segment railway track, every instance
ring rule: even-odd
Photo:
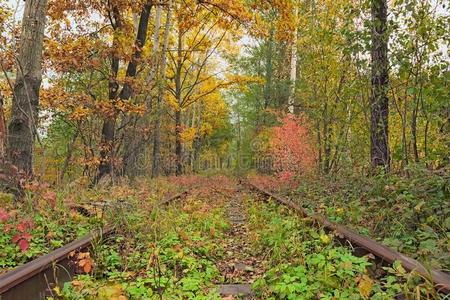
[[[81,238],[74,241],[43,256],[39,257],[4,274],[0,275],[0,300],[18,300],[24,299],[28,300],[39,299],[44,299],[52,295],[52,289],[57,286],[61,287],[66,282],[71,281],[73,277],[77,274],[77,266],[71,254],[75,251],[86,251],[96,242],[114,234],[114,228],[106,226],[99,230],[94,231]],[[188,193],[185,191],[169,197],[156,204],[158,206],[164,206],[184,196]]]
[[[0,300],[21,299],[43,299],[51,294],[52,287],[62,286],[64,282],[71,281],[76,274],[75,265],[69,254],[74,251],[87,251],[94,241],[105,238],[106,236],[114,234],[114,229],[109,226],[101,230],[90,234],[48,254],[32,261],[0,276]],[[248,181],[241,181],[241,187],[261,196],[266,200],[271,199],[291,210],[302,217],[309,217],[314,223],[328,231],[333,232],[354,249],[359,249],[357,254],[362,255],[370,253],[380,262],[388,264],[398,260],[407,271],[415,272],[428,281],[432,283],[439,292],[445,294],[450,294],[450,275],[440,270],[431,270],[426,268],[419,262],[376,241],[361,235],[342,225],[336,224],[317,214],[310,215],[303,207],[279,195],[275,194]],[[167,198],[158,203],[158,206],[166,205],[189,194],[192,189]],[[250,294],[250,284],[242,285],[231,284],[222,286],[224,290],[228,289],[242,293],[239,288],[245,287]]]
[[[450,294],[450,274],[444,272],[440,270],[428,269],[416,260],[394,250],[376,241],[361,235],[342,225],[333,223],[321,215],[315,214],[311,215],[301,206],[279,195],[275,194],[248,181],[242,183],[254,191],[262,195],[267,199],[272,199],[282,205],[286,206],[297,214],[303,217],[309,217],[318,225],[330,232],[335,232],[340,237],[352,245],[352,247],[357,249],[362,250],[366,253],[370,253],[382,262],[390,264],[398,260],[407,271],[416,273],[433,284],[438,292],[446,294]]]

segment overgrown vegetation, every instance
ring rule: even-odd
[[[372,237],[397,250],[421,261],[430,268],[450,269],[449,261],[450,233],[450,209],[448,205],[450,194],[449,178],[446,171],[434,172],[419,166],[407,168],[408,176],[391,174],[382,174],[372,177],[358,176],[354,174],[346,174],[323,176],[318,180],[316,176],[304,177],[297,181],[293,190],[292,183],[275,180],[269,177],[253,178],[256,183],[267,188],[280,191],[284,193],[304,207],[311,213],[318,213],[324,215],[330,220],[347,226],[362,234]]]
[[[222,253],[221,241],[224,232],[228,227],[220,202],[208,203],[202,194],[195,193],[180,203],[165,207],[155,207],[149,203],[134,202],[131,210],[124,214],[114,214],[110,216],[118,225],[118,234],[101,245],[94,247],[92,258],[95,265],[92,274],[79,276],[76,280],[66,284],[63,289],[56,292],[64,299],[109,299],[121,296],[131,299],[220,299],[212,283],[221,281],[219,272],[214,262]]]
[[[24,203],[14,206],[6,200],[11,200],[14,196],[6,194],[1,195],[3,201],[0,210],[0,245],[2,245],[2,250],[0,256],[0,268],[2,273],[62,246],[88,233],[92,230],[102,226],[101,218],[84,216],[64,203],[62,195],[58,195],[44,186],[34,185],[32,189],[27,191],[27,199]]]
[[[314,226],[311,226],[311,220],[305,219],[301,220],[296,216],[291,215],[274,203],[263,205],[254,202],[251,211],[250,226],[254,228],[254,243],[258,250],[265,254],[269,265],[268,271],[254,285],[261,299],[392,299],[401,293],[408,297],[416,297],[418,294],[436,299],[440,297],[429,283],[420,284],[420,277],[407,273],[399,263],[394,263],[392,267],[388,267],[381,273],[374,268],[368,257],[357,257],[353,255],[348,247],[340,246],[332,234],[328,234]]]

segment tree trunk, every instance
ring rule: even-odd
[[[161,19],[162,5],[157,5],[155,16],[152,49],[152,55],[150,63],[150,67],[147,75],[145,81],[147,88],[145,99],[144,101],[146,108],[144,116],[137,115],[132,117],[133,119],[131,123],[134,125],[128,127],[124,135],[124,159],[126,154],[128,157],[123,160],[128,162],[128,168],[124,170],[125,174],[131,179],[134,179],[136,176],[144,174],[147,170],[148,157],[147,152],[151,138],[151,134],[146,130],[151,127],[151,114],[152,110],[154,93],[152,87],[154,83],[154,79],[157,71],[160,59],[159,49],[160,45],[160,40],[159,42]]]
[[[411,121],[411,126],[412,144],[413,148],[414,160],[416,163],[419,162],[419,158],[417,142],[417,119],[419,106],[419,102],[417,98],[417,94],[414,94],[414,107],[412,112]]]
[[[64,179],[65,174],[67,171],[73,154],[75,143],[77,139],[80,132],[80,130],[78,127],[70,143],[67,147],[67,154],[63,164],[63,166],[59,176],[59,182],[62,183]]]
[[[182,65],[182,61],[183,37],[180,31],[178,35],[177,55],[177,59],[175,79],[175,97],[179,106],[175,112],[175,147],[176,167],[176,171],[175,173],[177,177],[182,174],[182,155],[181,132],[181,121],[182,99],[182,84],[181,79]]]
[[[3,104],[4,106],[3,97],[0,92],[0,163],[5,157],[6,151],[5,153],[6,139],[7,135],[6,134],[6,125],[4,115],[4,111]]]
[[[381,167],[388,171],[390,162],[389,158],[388,135],[388,119],[389,107],[387,93],[389,83],[388,76],[388,59],[387,55],[388,49],[388,37],[386,29],[387,25],[387,4],[386,0],[371,0],[372,27],[372,43],[371,50],[372,72],[371,116],[371,164],[373,169]]]
[[[8,144],[7,153],[9,161],[19,169],[28,175],[32,175],[33,149],[37,123],[39,102],[39,94],[42,77],[42,56],[47,4],[47,0],[27,0],[25,4],[23,19],[19,53],[17,59],[17,69],[16,80],[14,85],[11,120],[8,127]]]
[[[176,165],[176,176],[178,176],[182,174],[182,154],[181,133],[181,111],[179,108],[175,113],[175,145]]]
[[[113,148],[115,136],[115,130],[116,118],[115,114],[106,118],[103,125],[101,134],[100,155],[100,162],[97,175],[93,182],[96,183],[105,175],[112,171],[113,157]],[[119,85],[117,81],[117,77],[119,69],[120,60],[113,51],[111,58],[111,72],[108,85],[108,98],[110,102],[114,104],[119,90]],[[113,6],[112,13],[114,17],[114,24],[111,24],[114,30],[112,48],[114,49],[119,46],[118,35],[122,25],[119,12],[117,8]]]
[[[269,33],[269,37],[267,43],[266,55],[265,78],[266,84],[265,82],[264,93],[264,102],[263,109],[265,110],[269,107],[272,97],[272,90],[273,68],[273,54],[274,34],[274,30],[275,29],[271,28]],[[263,125],[265,125],[265,119],[264,117],[262,121]]]
[[[171,22],[171,7],[169,2],[165,26],[163,45],[161,56],[161,64],[158,81],[158,92],[157,101],[155,126],[154,131],[153,149],[152,166],[152,178],[158,177],[160,172],[160,137],[161,123],[162,103],[164,99],[166,65],[167,65],[166,56],[168,45]]]
[[[144,6],[141,12],[137,35],[135,45],[135,51],[132,58],[127,67],[126,74],[126,78],[135,78],[137,74],[137,67],[141,57],[142,51],[147,39],[147,34],[150,17],[150,13],[152,6],[151,1],[149,1]],[[123,162],[122,171],[122,175],[132,175],[135,168],[139,168],[139,166],[136,155],[134,155],[137,149],[136,143],[130,141],[130,137],[134,140],[136,136],[128,131],[133,130],[129,128],[125,135],[124,150],[122,158]],[[131,82],[127,81],[124,85],[119,96],[120,99],[125,100],[129,100],[133,95],[133,88]]]
[[[104,122],[102,130],[102,148],[100,152],[100,163],[95,182],[98,182],[105,174],[113,173],[115,132],[117,112],[114,115],[106,119]],[[135,78],[137,71],[137,66],[141,56],[142,50],[145,44],[147,36],[147,29],[152,5],[148,2],[143,8],[140,16],[137,35],[135,43],[136,47],[131,60],[127,66],[126,75],[127,78]],[[118,85],[116,79],[119,67],[119,59],[113,55],[112,60],[112,74],[109,85],[109,100],[113,103],[117,100]],[[120,99],[127,100],[132,96],[133,90],[129,81],[124,84],[119,96]],[[112,9],[117,23],[113,26],[116,32],[121,27],[119,13],[116,9]],[[127,167],[127,160],[129,155],[128,151],[125,151],[124,158],[124,171]],[[113,43],[113,47],[117,45],[117,38]]]
[[[293,38],[291,46],[291,50],[290,73],[290,88],[291,90],[289,95],[288,104],[288,109],[289,113],[293,114],[294,113],[295,91],[297,75],[297,42],[298,28],[296,22],[294,22],[294,27]],[[296,4],[295,5],[294,17],[296,21],[297,20],[298,12],[298,8]]]

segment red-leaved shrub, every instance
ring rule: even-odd
[[[280,125],[272,128],[273,132],[271,140],[271,150],[274,160],[274,166],[276,174],[280,180],[289,184],[294,184],[296,178],[313,170],[316,161],[316,157],[313,142],[309,132],[307,119],[302,116],[296,116],[289,114],[279,119]]]

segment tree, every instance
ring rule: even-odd
[[[34,142],[37,132],[37,125],[39,102],[39,94],[42,78],[42,60],[43,42],[46,16],[47,0],[30,0],[25,2],[24,14],[22,21],[22,28],[18,56],[16,60],[16,80],[14,86],[12,109],[12,114],[8,129],[8,143],[7,152],[10,162],[20,170],[28,175],[32,175],[33,167],[33,152]]]
[[[112,62],[112,74],[110,84],[109,99],[114,103],[117,99],[127,100],[133,95],[133,87],[130,80],[136,77],[137,73],[137,67],[141,57],[142,50],[145,45],[147,37],[147,31],[152,5],[152,1],[147,1],[142,7],[134,47],[134,52],[131,59],[128,64],[126,71],[126,80],[120,92],[116,79],[119,67],[119,60],[113,53]],[[96,182],[104,176],[112,171],[114,160],[114,154],[116,123],[116,114],[114,114],[105,120],[102,130],[102,139],[103,149],[101,152],[101,161],[95,181]],[[117,7],[113,7],[112,10],[117,24],[113,26],[115,30],[120,27],[120,12],[117,11]],[[124,156],[123,169],[127,169],[128,158],[129,152]]]
[[[370,131],[371,137],[371,162],[372,168],[382,167],[387,171],[390,164],[388,138],[388,127],[389,101],[387,94],[389,84],[388,67],[389,69],[388,55],[387,12],[387,0],[371,0],[371,6],[372,28],[371,63],[372,84],[370,101],[371,103],[371,127]]]
[[[154,127],[153,142],[152,172],[151,173],[152,178],[158,177],[160,172],[160,160],[161,152],[160,154],[161,130],[161,120],[162,106],[164,99],[166,76],[167,54],[172,15],[171,1],[169,0],[168,9],[166,19],[163,41],[163,48],[161,54],[160,71],[158,75],[157,86],[156,118]]]
[[[175,129],[175,171],[176,175],[181,175],[183,171],[183,154],[181,134],[182,134],[182,112],[194,103],[213,93],[226,84],[218,80],[211,80],[219,74],[212,73],[210,68],[208,67],[214,56],[232,27],[231,23],[222,24],[220,15],[216,15],[211,11],[204,8],[200,5],[193,6],[177,10],[177,25],[175,53],[168,52],[170,59],[169,67],[170,81],[167,87],[170,96],[168,100],[174,111]]]

